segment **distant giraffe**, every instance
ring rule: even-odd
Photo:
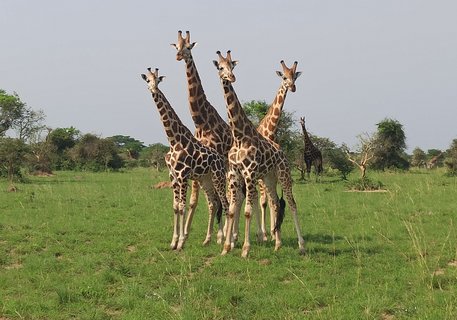
[[[439,154],[433,157],[428,161],[426,165],[427,169],[433,169],[437,164],[439,159],[443,156],[443,152],[440,152]]]
[[[207,99],[192,55],[192,49],[196,44],[196,42],[190,43],[190,32],[186,30],[186,37],[182,37],[182,31],[178,31],[178,39],[176,44],[172,44],[177,50],[176,59],[179,61],[184,60],[186,67],[186,71],[190,112],[196,127],[194,135],[201,143],[212,148],[225,158],[228,164],[227,156],[232,144],[232,138],[229,125],[224,121],[217,111]],[[185,234],[187,238],[198,201],[199,185],[195,180],[192,184],[192,191],[190,199],[189,210],[185,228]],[[222,232],[220,228],[217,238],[220,244],[222,240]]]
[[[260,135],[245,113],[232,86],[232,82],[236,82],[232,71],[238,61],[232,61],[230,50],[224,58],[218,50],[219,61],[214,61],[222,86],[228,114],[229,123],[234,141],[229,153],[229,161],[230,167],[229,172],[230,204],[226,239],[222,255],[231,250],[232,228],[235,216],[240,214],[242,198],[241,193],[241,183],[243,179],[246,187],[245,222],[245,239],[241,255],[246,258],[250,249],[250,224],[253,207],[258,205],[258,198],[256,186],[257,180],[262,180],[268,194],[270,208],[275,216],[275,250],[279,249],[281,245],[280,228],[283,217],[277,215],[279,207],[279,200],[276,190],[277,181],[279,181],[292,213],[297,234],[300,252],[304,253],[304,243],[297,215],[297,210],[292,190],[292,181],[289,165],[285,154],[268,139]],[[258,236],[262,230],[258,230]]]
[[[305,117],[301,117],[300,122],[302,127],[304,142],[304,160],[306,167],[307,176],[309,181],[310,176],[311,166],[314,165],[316,174],[316,181],[320,175],[323,171],[323,166],[322,154],[320,150],[316,147],[314,145],[310,139],[305,126]]]
[[[295,61],[292,67],[288,68],[282,59],[280,63],[282,67],[283,71],[276,71],[277,75],[282,79],[281,84],[273,101],[267,112],[258,125],[257,130],[261,135],[275,142],[276,142],[276,135],[282,111],[288,90],[292,92],[296,91],[295,81],[302,73],[295,71],[299,62]],[[261,219],[261,224],[262,232],[264,236],[264,240],[266,240],[266,216],[267,198],[265,189],[262,183],[259,183],[260,197]],[[270,215],[270,231],[272,238],[274,231],[274,224],[273,215]]]
[[[185,240],[184,225],[187,189],[189,179],[199,182],[203,189],[208,199],[210,215],[207,233],[207,240],[211,237],[214,220],[214,218],[220,202],[224,210],[227,214],[229,205],[226,196],[226,164],[224,158],[211,148],[204,145],[195,138],[187,127],[183,124],[170,104],[164,95],[158,87],[158,84],[163,80],[164,76],[159,76],[157,68],[154,73],[148,68],[147,74],[141,74],[142,78],[148,83],[148,87],[152,94],[153,99],[157,107],[170,145],[170,149],[165,158],[172,183],[174,199],[173,201],[174,217],[174,222],[173,237],[170,245],[172,249],[182,250]]]

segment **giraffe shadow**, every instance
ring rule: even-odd
[[[306,244],[306,249],[307,255],[320,254],[324,254],[332,256],[337,256],[341,255],[362,253],[368,255],[374,255],[383,251],[382,247],[378,245],[373,245],[369,244],[374,240],[370,237],[352,237],[349,241],[347,237],[338,235],[318,234],[307,234],[303,237]],[[282,237],[282,247],[287,247],[292,248],[297,247],[297,238],[293,237]],[[274,247],[274,241],[269,241],[264,244],[268,247]]]

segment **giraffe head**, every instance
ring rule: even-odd
[[[305,117],[303,116],[304,117],[300,117],[300,123],[303,128],[305,125]]]
[[[177,53],[176,58],[179,61],[183,60],[181,59],[186,59],[191,57],[191,50],[197,43],[195,42],[191,43],[190,40],[190,32],[186,30],[186,36],[187,37],[183,38],[182,34],[182,30],[178,31],[178,40],[176,44],[170,44],[173,46],[177,49]]]
[[[219,77],[223,80],[226,80],[230,82],[235,82],[236,78],[232,71],[233,71],[234,67],[237,65],[238,61],[232,61],[231,55],[231,51],[229,49],[225,58],[222,55],[220,51],[215,52],[217,53],[219,57],[219,61],[213,60],[214,65],[215,65],[218,70]]]
[[[296,60],[294,63],[292,67],[288,68],[285,64],[283,60],[281,60],[281,64],[283,69],[283,71],[276,71],[277,75],[282,78],[282,84],[284,87],[294,93],[296,89],[295,84],[296,79],[301,75],[301,72],[297,72],[296,70],[298,62]]]
[[[159,69],[157,67],[153,73],[150,68],[146,69],[148,70],[147,74],[141,74],[141,77],[146,81],[148,85],[148,89],[153,93],[157,93],[158,88],[158,84],[166,77],[164,76],[160,76],[159,77],[158,72]]]

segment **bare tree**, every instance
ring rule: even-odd
[[[358,135],[359,143],[358,150],[355,152],[350,152],[349,148],[345,145],[343,145],[343,149],[345,152],[349,161],[351,161],[354,165],[358,167],[361,173],[361,178],[364,179],[366,175],[367,166],[369,161],[374,157],[374,153],[375,141],[374,137],[369,135],[368,133]]]

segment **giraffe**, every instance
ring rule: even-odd
[[[311,166],[314,165],[316,174],[316,181],[320,175],[323,171],[322,163],[323,165],[322,155],[321,151],[316,147],[314,145],[310,139],[305,126],[305,117],[300,117],[300,123],[302,127],[304,142],[304,160],[306,167],[307,176],[309,181],[310,176]]]
[[[157,67],[153,73],[149,67],[147,74],[141,74],[142,78],[146,81],[158,110],[170,145],[170,149],[165,158],[173,188],[173,196],[174,222],[173,235],[170,247],[174,249],[181,250],[185,242],[184,225],[186,198],[188,179],[198,181],[205,193],[208,201],[210,213],[207,234],[207,239],[211,238],[215,214],[218,209],[219,202],[227,214],[229,205],[226,196],[226,168],[225,159],[214,150],[204,145],[195,138],[190,131],[181,121],[161,90],[158,88],[158,84],[163,80],[165,76],[159,76]]]
[[[288,90],[292,92],[296,91],[295,81],[302,73],[295,71],[299,62],[295,61],[291,68],[288,68],[282,59],[280,63],[282,67],[283,71],[276,71],[276,74],[282,79],[281,84],[273,101],[266,114],[259,123],[257,130],[261,135],[275,142],[276,142],[276,135],[281,114]],[[260,197],[261,219],[261,227],[263,236],[263,240],[266,240],[266,222],[265,224],[267,201],[266,192],[262,182],[259,183]],[[273,238],[274,226],[273,215],[270,215],[270,233]]]
[[[431,158],[426,164],[426,168],[429,169],[433,169],[437,164],[439,159],[443,156],[443,152],[439,151],[441,152],[437,155]]]
[[[182,37],[182,31],[178,31],[178,39],[176,44],[170,44],[177,49],[176,59],[179,61],[184,60],[186,67],[189,106],[191,115],[196,127],[194,135],[201,143],[212,148],[225,158],[228,166],[228,161],[227,156],[232,144],[232,138],[229,125],[224,121],[217,111],[207,99],[191,52],[196,43],[190,41],[190,32],[186,30],[186,36]],[[198,201],[199,193],[199,185],[197,181],[193,181],[188,214],[185,229],[185,237],[189,234],[192,221]],[[217,236],[217,242],[221,243],[223,238],[221,227]],[[211,239],[206,239],[204,244],[208,243]]]
[[[237,62],[232,60],[230,50],[224,58],[218,50],[219,61],[214,60],[213,62],[217,69],[224,94],[229,122],[233,138],[233,144],[228,156],[230,165],[229,170],[230,206],[227,221],[226,237],[222,253],[225,254],[231,250],[231,236],[234,219],[240,212],[242,199],[240,185],[244,182],[246,188],[245,221],[245,237],[242,252],[242,257],[247,257],[250,249],[250,223],[253,206],[258,205],[258,197],[256,187],[257,180],[262,180],[269,199],[270,208],[275,218],[275,251],[281,247],[280,228],[283,217],[277,215],[279,207],[279,200],[276,189],[278,179],[292,212],[298,239],[300,252],[304,254],[304,240],[301,234],[301,229],[298,221],[296,204],[292,192],[292,180],[287,159],[282,151],[268,139],[262,136],[248,118],[243,109],[232,86],[236,79],[232,71]],[[262,233],[259,227],[258,235]],[[257,214],[259,210],[254,210]]]

